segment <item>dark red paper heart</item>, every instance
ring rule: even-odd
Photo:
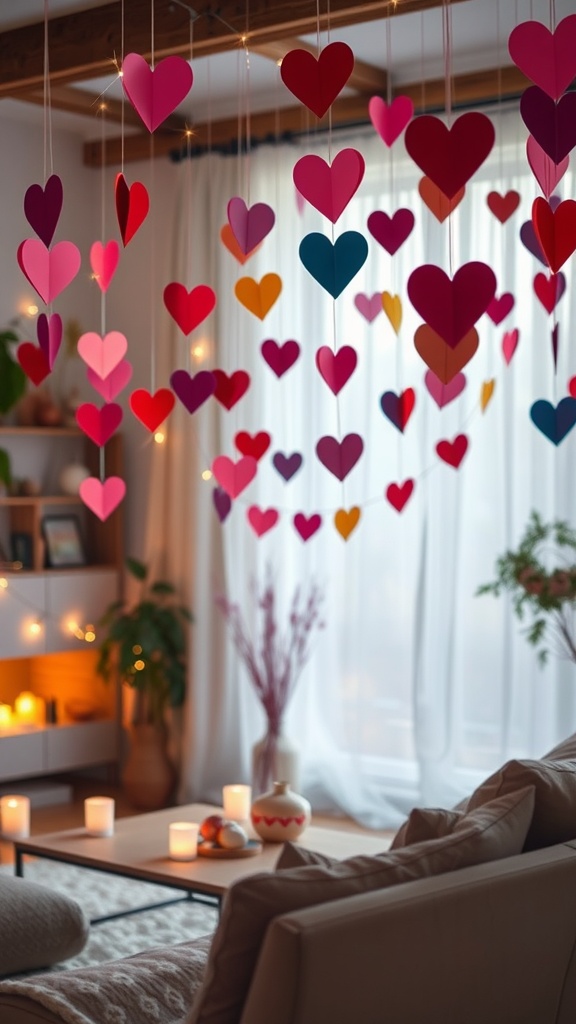
[[[576,93],[567,93],[556,104],[539,86],[532,86],[522,93],[520,104],[520,114],[530,133],[544,152],[551,158],[554,164],[559,165],[576,144]]]
[[[566,283],[566,279],[563,273],[559,272],[558,274],[553,274],[548,277],[542,273],[536,274],[533,284],[535,294],[546,311],[551,314],[565,291]]]
[[[415,219],[412,211],[406,208],[400,208],[391,217],[383,211],[375,211],[368,216],[367,228],[375,239],[390,255],[394,255],[409,236],[414,226]]]
[[[18,347],[16,354],[17,360],[27,377],[37,386],[51,373],[47,357],[42,350],[31,342],[23,342]]]
[[[556,274],[576,249],[576,200],[566,200],[562,202],[553,210],[549,202],[539,196],[533,203],[532,212],[532,220],[537,238],[552,272]]]
[[[245,431],[239,431],[234,438],[234,442],[239,452],[245,456],[250,456],[258,461],[265,453],[268,449],[271,443],[271,438],[270,434],[264,431],[259,432],[253,435]]]
[[[261,346],[261,352],[264,359],[279,379],[298,359],[300,352],[300,347],[297,341],[289,340],[280,345],[274,339],[266,339]]]
[[[133,413],[151,433],[155,432],[171,413],[175,403],[174,393],[168,388],[160,388],[153,394],[144,389],[137,389],[130,395],[129,404]]]
[[[233,372],[230,376],[220,369],[216,369],[212,371],[216,384],[214,393],[214,397],[228,410],[232,409],[235,404],[239,401],[248,389],[250,382],[250,377],[246,371],[240,370]]]
[[[414,479],[408,478],[400,485],[392,482],[387,488],[385,494],[388,501],[396,511],[401,512],[412,495],[415,485]]]
[[[127,245],[144,221],[149,211],[149,197],[146,187],[140,182],[135,182],[129,187],[123,174],[119,173],[116,178],[115,189],[115,195],[116,213],[123,244]]]
[[[468,112],[459,116],[450,128],[436,115],[421,115],[410,122],[405,133],[405,145],[410,156],[427,177],[431,179],[449,200],[466,184],[488,156],[493,146],[495,134],[493,124],[486,115],[478,112]]]
[[[496,191],[491,191],[487,197],[487,204],[490,210],[493,214],[501,223],[505,223],[512,215],[519,206],[521,198],[519,193],[513,189],[503,195]]]
[[[188,292],[184,285],[178,282],[171,282],[165,287],[163,295],[166,308],[185,335],[190,334],[213,310],[216,304],[216,295],[211,287],[203,284],[197,286]]]
[[[51,244],[61,211],[63,200],[63,192],[62,181],[58,175],[53,174],[48,179],[44,188],[37,184],[31,185],[26,191],[24,201],[24,210],[26,218],[35,232],[48,248]]]
[[[324,116],[333,102],[344,87],[354,68],[354,53],[345,42],[332,42],[321,51],[318,60],[312,53],[302,49],[291,50],[283,58],[280,69],[281,77],[287,88],[307,107],[320,118]]]
[[[431,264],[424,265],[415,269],[408,279],[408,295],[414,307],[430,327],[452,348],[456,347],[486,310],[495,293],[497,284],[495,274],[488,265],[480,262],[469,262],[461,267],[451,280],[441,268]]]

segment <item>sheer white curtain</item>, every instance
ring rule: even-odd
[[[392,154],[372,132],[364,130],[258,149],[240,160],[212,155],[183,166],[174,279],[211,283],[219,295],[213,333],[203,362],[186,361],[188,347],[175,340],[169,356],[192,369],[248,370],[251,388],[229,413],[211,400],[193,417],[178,409],[154,494],[169,512],[173,567],[189,584],[195,611],[182,797],[218,798],[222,782],[249,777],[250,747],[263,732],[264,717],[213,602],[223,588],[255,624],[249,584],[272,563],[284,610],[295,587],[315,577],[325,588],[324,622],[288,712],[285,729],[301,750],[303,789],[317,808],[341,810],[374,827],[395,826],[410,805],[454,803],[507,756],[539,754],[574,727],[576,718],[574,666],[553,659],[541,670],[505,600],[474,596],[479,583],[492,579],[495,557],[517,541],[533,507],[548,518],[573,516],[576,430],[556,449],[531,423],[528,412],[534,399],[560,400],[576,367],[571,351],[576,317],[569,262],[565,267],[567,290],[559,305],[560,353],[555,376],[550,343],[551,320],[533,295],[532,279],[543,267],[523,247],[518,236],[538,189],[524,159],[524,133],[517,111],[496,112],[497,145],[449,222],[439,225],[417,195],[419,173],[397,142]],[[515,294],[514,312],[497,328],[485,315],[479,323],[480,348],[465,370],[468,385],[458,399],[439,410],[423,385],[426,367],[414,349],[413,334],[420,321],[407,299],[406,282],[414,267],[433,262],[452,274],[467,260],[485,260],[497,273],[498,291]],[[331,224],[308,205],[298,213],[292,177],[293,163],[307,150],[331,158],[346,145],[362,151],[367,167],[364,183],[333,231],[358,230],[369,238],[368,262],[335,302],[308,274],[297,257],[300,240],[311,230],[331,236]],[[255,479],[220,526],[212,505],[212,483],[201,482],[199,473],[218,453],[238,458],[233,439],[238,430],[267,430],[273,438]],[[228,200],[237,194],[274,207],[277,226],[245,267],[240,267],[218,240]],[[353,431],[363,436],[364,456],[341,484],[317,460],[314,447],[322,434],[342,438]],[[236,279],[247,274],[258,280],[269,271],[282,275],[282,296],[262,323],[243,308],[232,294]],[[416,228],[392,258],[367,234],[366,217],[377,208],[391,214],[401,206],[415,211]],[[358,351],[358,368],[337,398],[329,390],[314,365],[317,348],[348,344]],[[384,291],[400,294],[404,315],[398,338],[382,312],[370,326],[354,308],[354,295]],[[260,344],[267,338],[298,341],[302,350],[296,366],[278,380],[261,357]],[[416,409],[402,436],[381,413],[380,395],[409,387],[416,389]],[[504,226],[485,206],[489,190],[518,189],[522,205]],[[466,432],[471,445],[459,471],[441,462],[434,451],[437,441]],[[250,504],[279,509],[280,524],[259,540],[245,520]],[[414,495],[400,515],[384,499],[386,486],[409,477],[416,480]],[[303,468],[286,484],[271,465],[273,452],[302,452]],[[361,521],[346,543],[334,527],[335,511],[360,506]],[[322,529],[304,544],[291,521],[298,512],[322,514]],[[520,330],[520,343],[509,367],[500,352],[503,333],[514,326]],[[485,413],[480,410],[480,385],[494,377],[495,393]],[[573,179],[568,174],[559,191],[571,196]],[[194,226],[194,243],[186,242],[190,217]]]

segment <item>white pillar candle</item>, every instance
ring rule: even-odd
[[[36,697],[31,691],[22,691],[15,699],[14,709],[16,718],[19,724],[26,725],[30,725],[37,724],[39,711]]]
[[[84,803],[85,817],[85,826],[87,831],[90,835],[103,837],[113,835],[114,831],[114,818],[115,802],[113,798],[96,796],[85,799]]]
[[[251,795],[251,787],[247,785],[237,784],[232,784],[223,786],[223,800],[224,818],[236,821],[246,821],[250,818]]]
[[[181,861],[192,860],[196,858],[198,841],[199,824],[190,822],[175,822],[169,824],[169,852],[172,859]]]
[[[0,814],[2,835],[7,838],[15,839],[28,837],[30,833],[30,801],[28,797],[20,795],[7,795],[0,798]]]

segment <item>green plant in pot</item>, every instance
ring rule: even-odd
[[[174,788],[175,770],[168,757],[166,720],[168,708],[179,708],[184,702],[186,690],[186,628],[193,620],[189,609],[178,602],[175,586],[163,580],[148,581],[148,568],[141,562],[130,557],[126,562],[127,569],[140,585],[139,600],[129,605],[122,601],[111,603],[99,623],[99,628],[106,632],[100,646],[97,670],[106,680],[117,677],[135,690],[133,707],[130,752],[123,769],[122,780],[127,794],[136,807],[154,809],[167,803]]]
[[[14,357],[14,348],[20,339],[13,329],[8,328],[0,331],[0,418],[9,412],[18,402],[26,390],[27,379],[26,375]]]

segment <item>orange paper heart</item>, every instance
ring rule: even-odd
[[[464,186],[449,200],[435,183],[429,178],[425,176],[419,181],[418,190],[420,195],[424,203],[441,224],[459,204],[465,195],[465,188]]]
[[[244,277],[238,280],[235,286],[235,294],[239,302],[259,319],[263,320],[278,298],[282,289],[282,281],[278,274],[270,273],[263,276],[259,283],[251,277]]]
[[[387,290],[382,293],[382,307],[394,331],[398,336],[402,320],[402,304],[399,295],[389,293]]]
[[[414,337],[415,348],[428,367],[433,371],[443,384],[448,384],[456,375],[472,358],[477,350],[479,341],[478,334],[475,328],[471,328],[458,344],[453,348],[448,345],[441,336],[427,324],[422,324],[417,330]]]
[[[339,509],[334,516],[334,521],[336,529],[346,541],[359,522],[361,514],[360,507],[354,506],[349,510]]]
[[[482,412],[485,411],[493,395],[495,387],[495,378],[490,378],[492,379],[483,382],[481,389],[481,397],[480,399]]]
[[[261,242],[248,253],[244,253],[240,247],[232,231],[231,224],[227,223],[221,228],[220,235],[221,241],[238,262],[243,265],[255,254],[260,247]]]

